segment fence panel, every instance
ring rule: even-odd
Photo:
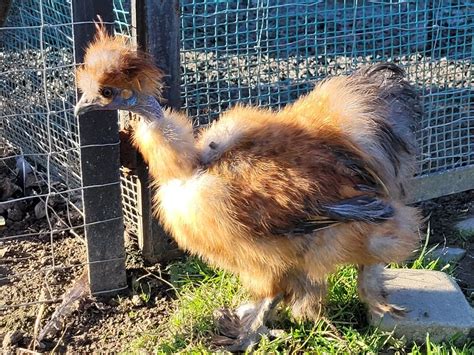
[[[382,61],[393,61],[405,69],[411,82],[418,86],[424,99],[425,115],[417,130],[417,137],[420,148],[417,175],[424,179],[415,179],[412,194],[412,201],[435,197],[474,187],[473,179],[469,179],[474,161],[474,145],[472,121],[474,114],[474,69],[472,64],[474,25],[474,3],[443,0],[431,1],[332,1],[293,0],[181,0],[181,51],[183,108],[198,126],[206,125],[227,108],[239,102],[276,108],[280,108],[311,90],[317,81],[331,75],[346,74],[365,64]],[[439,178],[445,172],[462,168],[456,172],[464,177],[463,184],[453,185],[449,175]],[[437,178],[430,179],[430,174],[436,174]],[[421,187],[430,191],[419,191]]]
[[[116,115],[89,117],[79,123],[73,112],[76,100],[75,69],[86,43],[91,38],[94,16],[100,12],[109,22],[114,23],[114,14],[111,1],[92,1],[80,11],[85,2],[48,0],[13,0],[8,15],[0,28],[0,248],[2,263],[0,270],[0,310],[2,314],[21,312],[18,307],[49,301],[42,296],[47,288],[53,301],[61,296],[69,285],[87,268],[90,272],[90,286],[94,293],[115,291],[126,287],[124,261],[122,216],[120,206],[120,184],[118,172],[118,132]],[[104,127],[108,124],[111,128],[109,137]],[[95,136],[91,131],[104,133]],[[106,195],[107,204],[100,197]]]

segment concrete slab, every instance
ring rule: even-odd
[[[462,235],[460,236],[469,237],[473,237],[474,235],[474,216],[471,217],[457,223],[456,226],[457,231]]]
[[[404,336],[409,341],[423,342],[426,338],[426,333],[430,333],[430,338],[434,343],[446,340],[455,335],[460,335],[459,342],[474,334],[474,311],[465,298],[461,290],[454,280],[443,272],[424,270],[396,269],[388,269],[384,271],[385,285],[389,302],[395,305],[404,307],[408,311],[403,319],[396,319],[386,314],[382,318],[373,314],[369,314],[370,323],[382,330],[391,331],[398,337]]]

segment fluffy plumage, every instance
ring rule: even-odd
[[[111,87],[136,90],[148,95],[160,97],[162,89],[162,72],[154,65],[153,60],[147,53],[140,51],[127,39],[121,36],[112,36],[108,34],[103,23],[100,19],[96,24],[96,35],[93,42],[91,42],[86,51],[83,64],[77,71],[77,84],[85,95],[97,93],[102,87]]]
[[[397,67],[390,65],[379,65],[353,75],[326,80],[311,93],[279,112],[249,107],[237,107],[226,113],[194,142],[191,137],[191,122],[169,111],[162,121],[150,123],[144,121],[135,133],[136,144],[144,156],[157,183],[156,210],[165,227],[175,238],[180,246],[212,263],[238,274],[246,287],[258,298],[284,293],[289,302],[298,305],[298,314],[314,318],[318,313],[319,297],[310,297],[308,285],[323,287],[325,275],[338,265],[349,263],[363,265],[403,261],[417,246],[418,215],[415,209],[403,205],[401,198],[407,177],[406,172],[411,170],[413,143],[410,131],[400,122],[392,123],[392,111],[404,111],[403,120],[410,121],[418,118],[419,112],[415,94],[405,82]],[[396,101],[388,101],[392,94],[389,87],[403,92]],[[394,103],[400,108],[391,108]]]
[[[361,297],[373,310],[397,312],[397,308],[386,303],[381,284],[374,285],[373,280],[380,278],[380,264],[404,261],[417,246],[418,211],[403,204],[404,186],[412,172],[415,143],[410,127],[420,116],[420,105],[414,89],[405,81],[403,71],[394,65],[386,63],[366,67],[351,75],[331,78],[322,82],[310,93],[278,112],[254,107],[237,106],[227,112],[217,121],[194,138],[191,120],[171,110],[155,116],[152,111],[160,112],[157,101],[146,109],[137,106],[129,109],[141,114],[143,118],[134,131],[134,143],[148,163],[156,187],[155,210],[162,223],[181,247],[215,265],[237,274],[246,288],[259,300],[283,297],[296,317],[316,319],[319,315],[321,299],[324,293],[326,275],[342,264],[357,264],[360,270],[359,289]],[[136,58],[131,49],[118,40],[99,32],[96,42],[89,48],[80,79],[91,74],[102,79],[99,66],[92,64],[106,57],[114,72],[123,70],[121,56]],[[118,87],[148,94],[154,94],[152,86],[161,79],[159,72],[151,70],[146,61],[142,72],[138,63],[134,72],[138,78],[148,77],[146,84],[134,85],[134,80],[123,80]],[[263,300],[260,305],[274,304]]]
[[[417,212],[400,201],[402,182],[401,169],[407,162],[398,147],[390,145],[384,152],[384,137],[380,138],[373,112],[380,111],[379,105],[388,105],[381,100],[366,100],[367,92],[361,93],[358,105],[371,103],[374,107],[357,107],[355,99],[340,89],[350,88],[351,77],[334,79],[342,83],[330,92],[331,81],[325,82],[309,95],[279,113],[250,107],[233,108],[209,129],[203,131],[195,144],[191,144],[190,123],[170,112],[161,123],[143,123],[135,135],[136,144],[144,155],[157,182],[156,206],[160,219],[182,247],[216,265],[239,274],[244,284],[259,298],[281,292],[295,298],[292,283],[295,272],[305,275],[304,282],[323,282],[325,274],[346,263],[369,264],[403,261],[417,245]],[[311,316],[314,305],[308,305],[305,315]],[[175,132],[188,132],[186,139]],[[387,158],[397,153],[398,161]],[[392,129],[389,134],[401,140]],[[180,128],[171,128],[168,120]],[[168,175],[171,166],[174,172]]]

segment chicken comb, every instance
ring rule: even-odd
[[[87,48],[84,58],[84,64],[77,70],[77,80],[79,88],[83,91],[97,91],[102,87],[109,86],[124,89],[130,89],[146,95],[151,95],[161,99],[163,72],[154,65],[153,57],[142,51],[138,50],[134,44],[129,40],[121,36],[113,36],[109,34],[101,17],[99,15],[95,21],[96,33],[94,39]]]

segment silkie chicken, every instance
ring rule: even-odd
[[[162,73],[153,63],[153,59],[123,39],[109,35],[102,24],[97,24],[97,36],[87,49],[83,65],[77,70],[77,80],[82,96],[75,109],[77,115],[93,110],[127,110],[141,116],[132,133],[133,142],[148,164],[155,188],[155,211],[164,227],[174,238],[180,247],[216,266],[236,274],[256,302],[241,306],[235,311],[223,310],[217,325],[220,332],[218,343],[232,350],[245,350],[257,343],[261,334],[269,331],[265,325],[268,317],[282,300],[296,319],[316,320],[320,314],[327,274],[335,271],[339,265],[354,264],[358,267],[358,289],[360,297],[373,312],[402,316],[403,310],[387,302],[384,293],[382,271],[386,263],[404,261],[418,246],[419,212],[404,204],[404,187],[412,173],[416,148],[411,127],[421,116],[419,97],[405,79],[403,71],[394,64],[382,63],[364,67],[351,75],[329,78],[316,85],[314,90],[278,112],[255,107],[235,106],[195,138],[191,121],[181,113],[162,109],[159,103]]]

